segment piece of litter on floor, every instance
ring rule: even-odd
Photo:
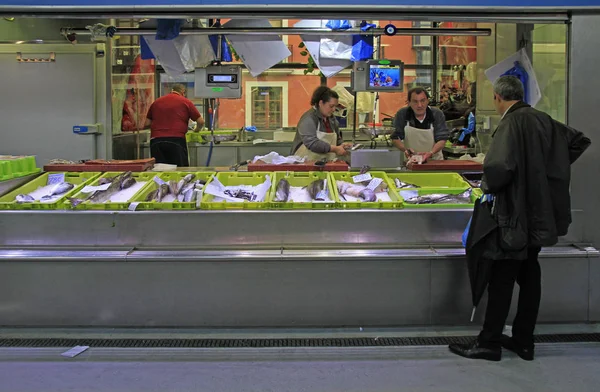
[[[62,352],[61,356],[72,358],[82,353],[88,349],[89,349],[89,346],[76,346],[63,353]]]

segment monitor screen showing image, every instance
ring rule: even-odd
[[[398,89],[401,85],[402,81],[400,80],[402,73],[399,65],[391,65],[371,64],[369,71],[369,88],[383,88]]]

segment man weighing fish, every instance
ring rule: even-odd
[[[445,122],[445,117],[442,111],[436,108],[429,107],[429,95],[425,89],[417,87],[408,90],[408,106],[401,109],[397,112],[394,121],[395,130],[391,137],[395,146],[405,154],[406,158],[416,155],[423,156],[422,161],[424,162],[430,159],[437,160],[443,160],[442,151],[450,134]]]

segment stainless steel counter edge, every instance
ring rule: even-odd
[[[385,260],[399,260],[406,259],[410,260],[448,258],[461,258],[465,256],[465,249],[457,248],[401,249],[349,249],[279,250],[171,250],[162,249],[118,251],[97,249],[75,250],[66,248],[64,249],[0,249],[0,261],[45,261],[118,262],[181,261],[221,261],[240,262],[253,261],[318,260],[337,260],[341,261],[361,259],[366,261]],[[600,257],[600,252],[594,248],[573,245],[544,248],[540,254],[540,258],[595,258]]]

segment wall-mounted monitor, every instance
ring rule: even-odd
[[[404,63],[398,60],[387,60],[372,60],[355,62],[353,67],[352,88],[354,92],[365,91],[390,92],[399,92],[403,91]]]

